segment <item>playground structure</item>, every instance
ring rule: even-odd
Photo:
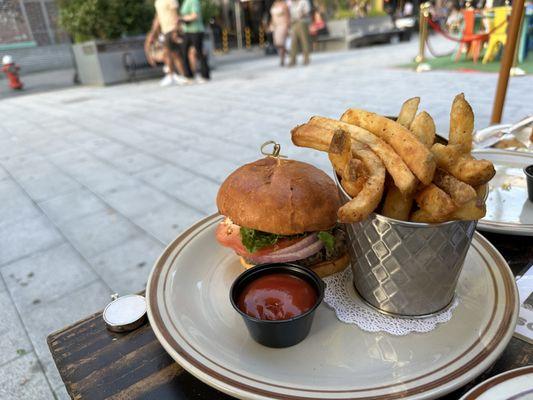
[[[503,6],[480,10],[469,7],[461,10],[462,21],[459,34],[454,35],[441,26],[431,15],[429,3],[423,3],[420,7],[420,47],[416,62],[421,65],[419,70],[426,70],[430,67],[424,63],[426,49],[435,57],[450,55],[455,62],[460,61],[463,57],[477,64],[483,52],[482,63],[486,64],[495,60],[498,54],[503,52],[508,40],[509,30],[509,18],[512,12],[512,6]],[[517,44],[513,60],[514,67],[516,67],[526,59],[529,52],[533,50],[533,3],[526,7],[522,6],[522,11],[519,17]],[[456,49],[447,54],[437,54],[431,45],[429,35],[429,27],[436,33],[457,44]]]
[[[429,27],[446,38],[459,44],[458,50],[450,53],[456,62],[464,54],[472,59],[473,64],[478,61],[482,48],[486,47],[482,63],[488,63],[494,59],[498,49],[502,48],[502,53],[497,87],[494,99],[491,123],[500,123],[506,95],[509,78],[513,69],[519,69],[518,64],[526,59],[533,42],[533,5],[529,4],[525,7],[525,0],[515,0],[512,6],[496,7],[478,12],[468,7],[462,11],[463,17],[462,29],[458,37],[451,34],[442,28],[433,18],[430,11],[430,3],[423,3],[420,7],[420,38],[419,53],[415,58],[417,72],[429,71],[431,67],[426,61],[425,53],[426,47],[432,52],[432,48],[429,41]],[[483,18],[489,18],[489,25],[488,30],[480,31],[476,29],[476,13],[480,13]],[[522,75],[526,73],[522,71],[516,75]]]

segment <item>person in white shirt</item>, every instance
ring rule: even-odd
[[[310,63],[309,50],[310,45],[309,36],[309,25],[311,8],[309,0],[292,0],[289,6],[291,21],[291,38],[290,61],[289,66],[294,66],[296,63],[296,57],[298,53],[298,48],[300,48],[303,54],[303,62],[305,66]]]
[[[184,70],[182,60],[180,55],[182,54],[181,47],[182,39],[179,32],[179,24],[178,5],[177,0],[156,0],[154,4],[156,11],[156,15],[153,22],[151,30],[147,37],[147,43],[150,44],[157,37],[156,34],[159,30],[164,36],[164,57],[167,68],[166,76],[161,81],[161,86],[168,86],[174,84],[182,85],[189,83],[190,80],[184,77]],[[149,59],[149,64],[154,65],[154,61]],[[175,72],[177,71],[182,75],[180,76]]]

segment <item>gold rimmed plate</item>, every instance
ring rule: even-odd
[[[463,396],[460,400],[499,400],[503,399],[514,400],[531,400],[533,397],[533,365],[523,367],[511,370],[495,376],[479,384]]]
[[[477,226],[478,230],[514,235],[533,236],[533,203],[528,200],[526,179],[523,169],[527,166],[533,164],[533,153],[491,149],[473,151],[472,153],[476,158],[489,160],[493,163],[496,170],[496,174],[489,184],[489,192],[486,202],[487,212],[485,217],[479,221]]]
[[[490,366],[504,349],[513,333],[518,311],[517,291],[512,274],[502,256],[479,234],[475,235],[458,284],[457,295],[459,302],[451,320],[428,333],[403,336],[365,332],[354,326],[338,321],[333,311],[323,304],[317,310],[310,334],[302,343],[285,349],[272,349],[259,345],[250,338],[242,320],[229,303],[229,288],[242,269],[235,253],[215,242],[215,230],[222,217],[214,215],[197,223],[171,243],[155,264],[147,284],[148,314],[155,334],[168,353],[188,371],[206,383],[238,398],[255,399],[423,399],[439,397],[469,382]]]

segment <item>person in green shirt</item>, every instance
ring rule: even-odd
[[[210,79],[209,68],[206,57],[203,50],[204,25],[202,19],[202,12],[199,0],[184,0],[180,9],[180,20],[183,24],[184,39],[182,43],[184,55],[183,55],[185,74],[188,78],[192,78],[195,71],[192,71],[190,65],[187,55],[189,51],[190,47],[194,47],[196,51],[196,56],[200,63],[201,78],[197,78],[197,81],[201,83]]]

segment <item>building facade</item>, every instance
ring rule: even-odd
[[[12,55],[17,63],[21,65],[23,72],[29,72],[72,67],[73,63],[68,35],[61,30],[58,24],[58,9],[55,0],[0,0],[0,57],[6,54]]]
[[[54,0],[0,0],[0,48],[11,47],[11,48],[33,46],[44,46],[64,43],[68,42],[68,36],[58,27],[58,9]]]

